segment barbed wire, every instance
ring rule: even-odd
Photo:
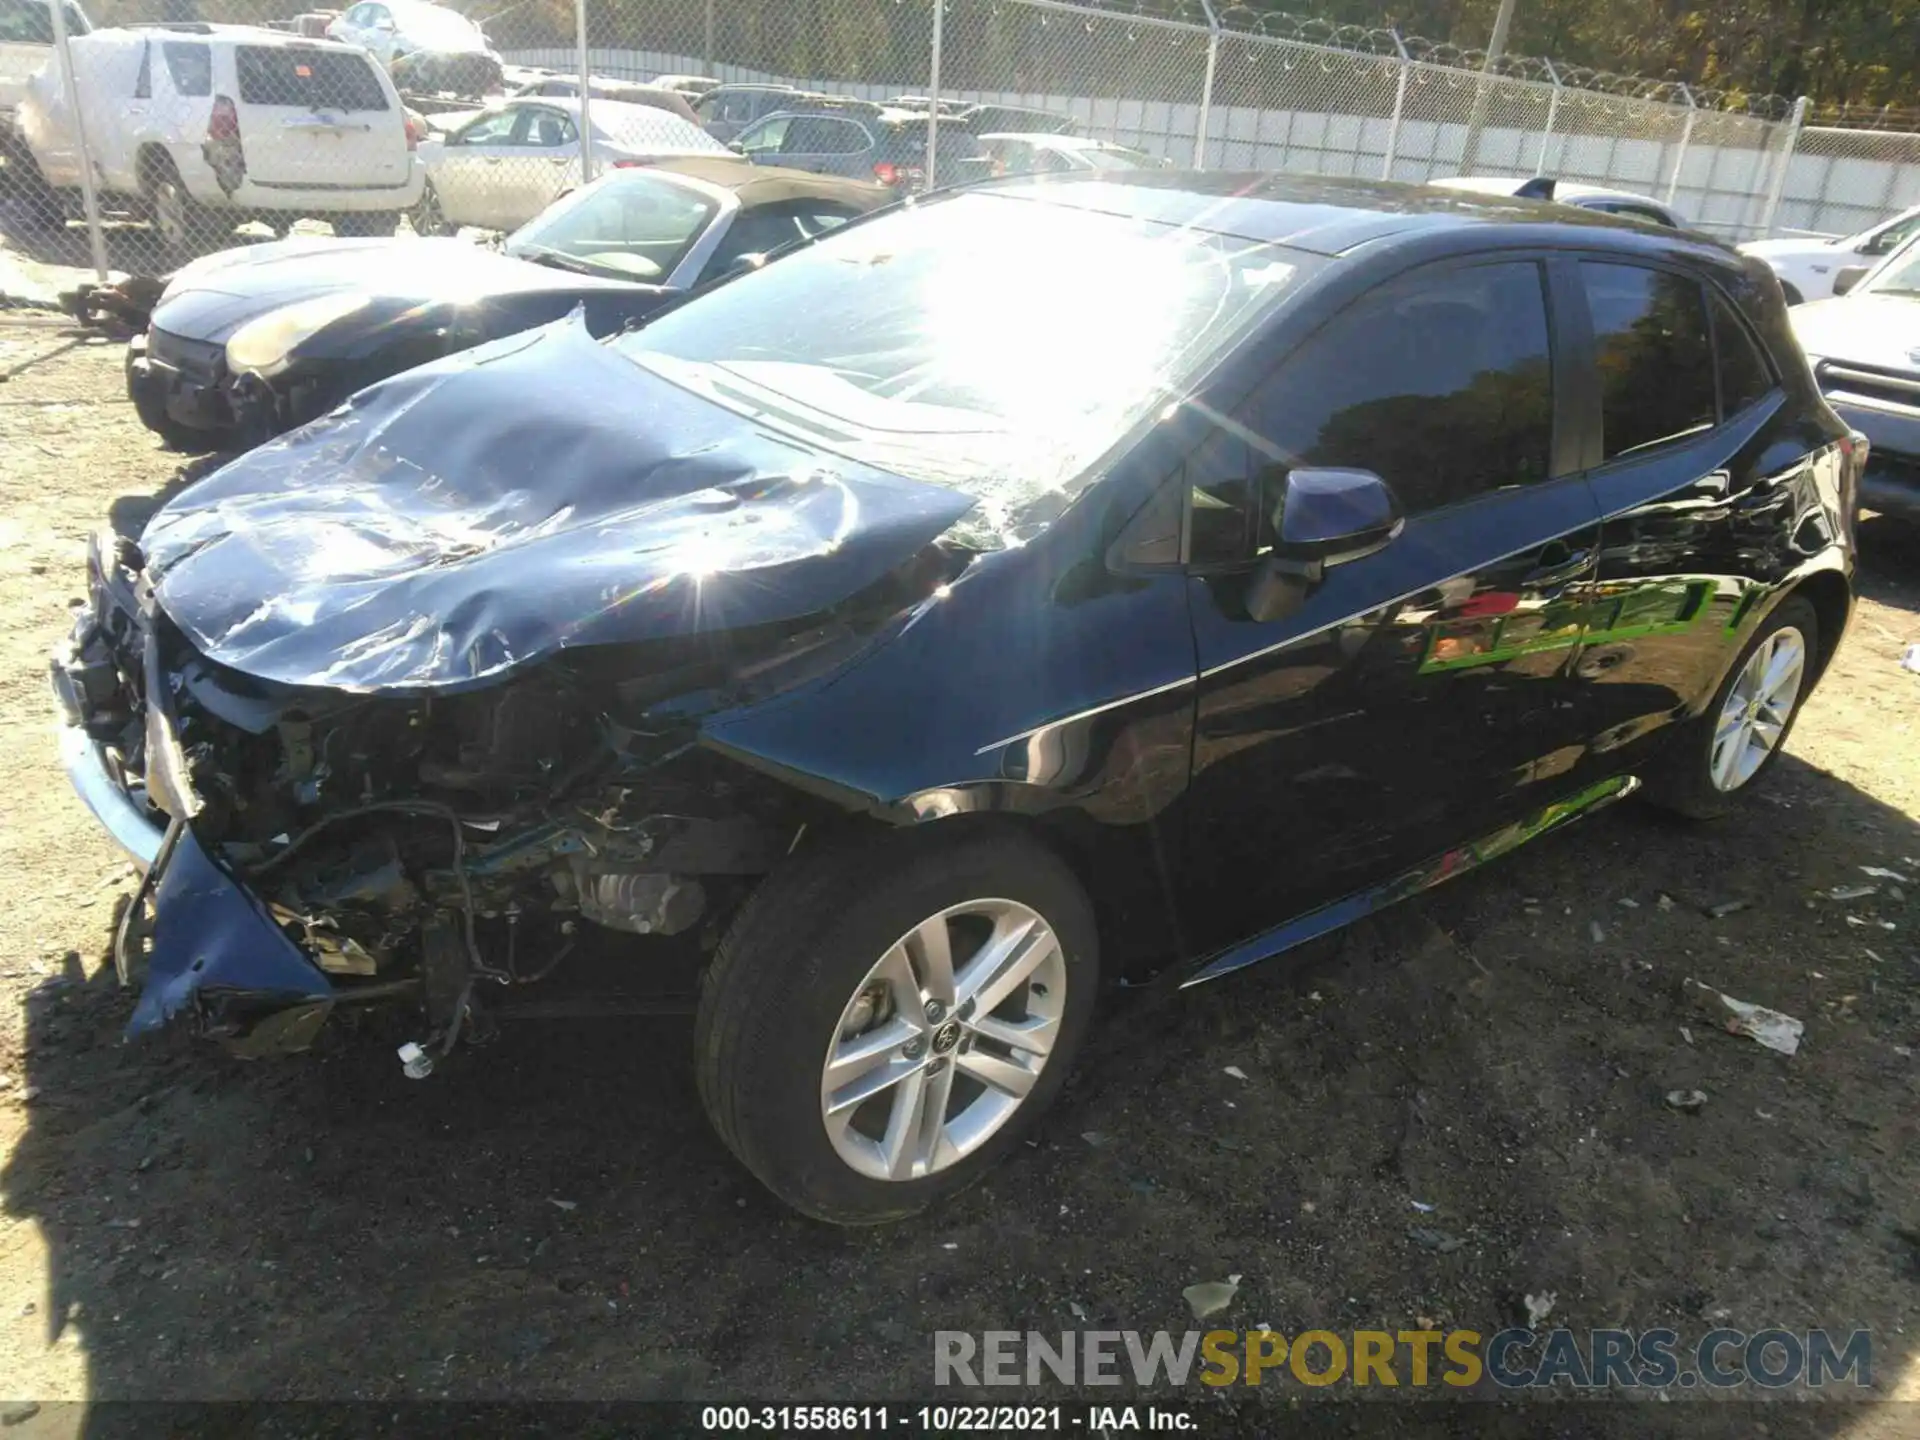
[[[1213,7],[1222,30],[1239,36],[1391,59],[1403,59],[1477,79],[1488,74],[1637,102],[1666,104],[1737,113],[1770,120],[1783,118],[1794,108],[1792,99],[1726,87],[1695,86],[1675,78],[1656,79],[1572,64],[1559,64],[1546,57],[1506,54],[1489,63],[1486,50],[1404,34],[1390,27],[1367,27],[1281,11],[1256,10],[1245,4],[1232,3]],[[1195,0],[1075,0],[1089,9],[1120,18],[1131,16],[1181,22],[1205,29],[1208,21],[1205,5]],[[1866,125],[1868,114],[1876,119],[1871,128],[1920,127],[1920,112],[1856,109],[1854,118],[1819,122]]]

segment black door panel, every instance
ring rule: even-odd
[[[1194,577],[1190,582],[1200,677],[1188,843],[1203,867],[1196,892],[1225,939],[1256,927],[1262,919],[1339,895],[1545,802],[1578,765],[1584,730],[1571,670],[1584,622],[1584,582],[1592,573],[1600,537],[1588,490],[1577,480],[1506,491],[1415,520],[1377,556],[1332,569],[1298,614],[1264,625],[1244,615],[1245,576]]]

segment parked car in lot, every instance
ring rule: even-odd
[[[842,175],[882,183],[905,195],[926,188],[930,122],[925,114],[894,110],[871,104],[830,100],[797,102],[795,107],[766,117],[739,135],[732,147],[757,163]],[[972,133],[960,123],[940,124],[934,185],[950,185],[978,177],[981,151]]]
[[[31,79],[47,62],[54,50],[53,13],[47,0],[0,0],[0,204],[14,207],[8,223],[48,222],[61,218],[61,208],[43,180],[17,125],[16,112]],[[92,28],[82,8],[68,0],[63,10],[69,36],[86,35]]]
[[[1529,177],[1450,177],[1430,181],[1435,186],[1481,194],[1550,201],[1642,221],[1675,229],[1686,228],[1686,223],[1672,207],[1644,195],[1597,186],[1561,181],[1550,176]]]
[[[1104,980],[1212,981],[1458,874],[1642,785],[1687,815],[1718,813],[1762,780],[1848,622],[1858,443],[1813,387],[1771,276],[1710,241],[1407,186],[1157,169],[968,186],[850,224],[604,341],[569,319],[409,370],[182,491],[133,539],[102,539],[90,559],[91,598],[54,670],[70,770],[83,798],[148,868],[114,952],[146,975],[132,1031],[184,1020],[252,1055],[306,1046],[334,1011],[386,1004],[413,1018],[407,1073],[452,1066],[460,1037],[615,960],[629,982],[699,977],[693,1047],[700,1095],[724,1143],[785,1201],[838,1223],[893,1219],[950,1194],[1012,1151],[1067,1078]]]
[[[784,108],[790,102],[805,94],[794,87],[780,84],[723,84],[705,91],[694,103],[696,113],[707,132],[719,141],[730,141],[759,119]]]
[[[149,214],[170,254],[181,259],[217,247],[239,222],[258,219],[282,229],[301,217],[326,218],[342,234],[391,234],[402,211],[418,202],[422,183],[414,152],[415,140],[390,77],[363,52],[346,45],[245,26],[176,26],[97,30],[69,44],[100,187],[111,203],[131,204]],[[20,127],[42,177],[57,190],[76,190],[81,182],[76,132],[57,61],[36,74],[20,107]]]
[[[1062,174],[1074,171],[1095,171],[1170,168],[1169,162],[1146,152],[1095,139],[1058,134],[1001,132],[978,135],[977,145],[992,175]]]
[[[1872,443],[1858,497],[1868,509],[1920,521],[1920,233],[1915,234],[1896,252],[1868,271],[1863,267],[1842,268],[1828,281],[1840,294],[1794,307],[1792,326],[1817,381],[1833,409]]]
[[[1777,274],[1790,306],[1835,295],[1835,279],[1842,271],[1863,265],[1871,266],[1895,251],[1920,232],[1920,207],[1914,207],[1856,234],[1843,237],[1790,237],[1748,242],[1737,248],[1764,261]]]
[[[557,198],[582,184],[579,100],[561,99],[515,100],[477,114],[447,133],[430,136],[419,148],[427,179],[412,219],[415,231],[426,236],[466,226],[505,231],[526,223]],[[695,126],[655,107],[608,102],[589,104],[595,171],[645,164],[667,156],[726,155],[727,149]]]
[[[669,73],[658,76],[650,83],[658,88],[669,89],[687,96],[691,101],[719,87],[720,81],[712,77],[698,75]]]
[[[52,58],[54,42],[53,19],[49,0],[0,0],[0,135],[8,127],[33,75]],[[70,0],[64,6],[66,27],[70,37],[86,35],[93,29],[82,7]]]
[[[698,119],[686,96],[669,88],[595,76],[590,79],[590,102],[596,104],[603,100],[662,109],[692,124],[698,125]],[[552,75],[527,83],[512,92],[518,98],[571,98],[579,95],[579,81],[575,76]]]
[[[752,165],[733,156],[662,160],[650,168],[617,170],[553,204],[494,251],[455,239],[340,242],[306,237],[230,251],[187,267],[171,280],[127,357],[128,392],[143,423],[176,448],[197,451],[243,447],[324,413],[362,387],[413,365],[560,318],[578,307],[591,334],[610,334],[691,288],[722,276],[743,260],[813,236],[892,200],[881,187]]]
[[[345,10],[327,27],[329,37],[359,46],[376,56],[384,66],[417,52],[492,54],[491,47],[480,27],[455,10],[423,0],[363,0]]]
[[[506,85],[504,66],[494,54],[479,50],[437,50],[419,49],[397,57],[388,66],[395,84],[404,96],[416,99],[428,98],[479,99],[501,93]]]

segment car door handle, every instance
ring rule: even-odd
[[[1585,549],[1569,551],[1562,546],[1554,545],[1542,550],[1538,558],[1542,562],[1522,577],[1522,586],[1526,588],[1550,588],[1566,585],[1578,577],[1591,563],[1591,552]]]

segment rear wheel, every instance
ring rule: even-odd
[[[164,158],[155,163],[149,175],[149,199],[152,221],[167,259],[176,265],[223,247],[232,227],[223,227],[214,214],[191,197],[170,158]]]
[[[1017,830],[971,828],[949,835],[888,836],[818,853],[766,881],[737,917],[705,979],[696,1032],[698,1079],[705,1108],[725,1143],[770,1190],[807,1215],[845,1225],[903,1218],[972,1183],[1006,1154],[1057,1095],[1091,1018],[1098,967],[1093,910],[1068,868],[1046,848]]]
[[[449,228],[433,185],[429,181],[424,184],[420,198],[408,213],[409,223],[416,234],[422,236],[433,236],[448,233]]]
[[[394,235],[400,217],[397,212],[353,212],[336,216],[332,222],[336,237],[385,237]]]
[[[1687,724],[1662,768],[1648,777],[1648,798],[1670,809],[1693,818],[1711,818],[1724,813],[1776,763],[1814,679],[1819,651],[1818,617],[1811,603],[1795,595],[1777,606],[1744,648],[1704,714]]]

